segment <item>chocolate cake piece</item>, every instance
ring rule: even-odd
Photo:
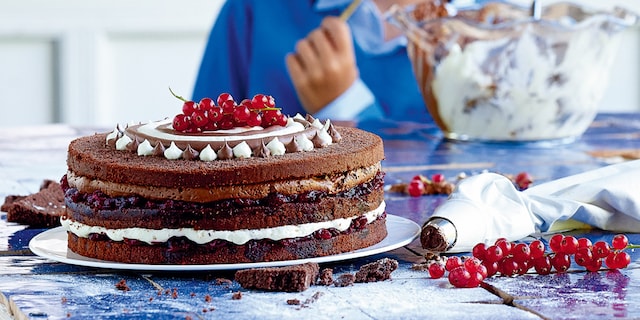
[[[59,183],[51,180],[44,180],[38,192],[27,196],[22,196],[10,195],[5,198],[5,202],[2,206],[2,210],[7,212],[7,221],[32,226],[30,227],[46,228],[60,226],[60,216],[65,212],[64,199],[64,194]]]
[[[244,289],[256,289],[270,291],[301,292],[309,288],[318,275],[319,267],[318,263],[307,263],[303,264],[281,267],[259,268],[247,269],[237,271],[235,275],[235,279]]]
[[[324,268],[320,273],[316,282],[316,284],[320,285],[327,286],[331,285],[333,282],[333,269],[329,268]]]
[[[384,258],[368,264],[363,265],[356,273],[355,278],[355,282],[359,283],[366,282],[373,282],[386,280],[391,278],[391,273],[398,268],[398,263],[396,260],[388,258]]]

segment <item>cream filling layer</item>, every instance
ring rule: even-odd
[[[126,238],[145,242],[149,244],[166,242],[173,237],[185,237],[198,244],[204,244],[216,240],[226,240],[239,246],[251,240],[269,239],[276,241],[284,239],[308,236],[318,230],[334,228],[340,231],[346,231],[350,226],[352,221],[360,216],[349,218],[342,218],[329,221],[310,223],[298,225],[291,225],[260,229],[244,229],[232,231],[204,230],[198,230],[191,228],[170,229],[166,228],[157,230],[141,228],[108,229],[100,226],[91,226],[68,219],[61,218],[61,223],[64,229],[80,237],[87,238],[91,234],[103,234],[113,241],[122,241]],[[364,214],[367,219],[367,223],[371,223],[384,213],[386,205],[383,200],[378,208]]]

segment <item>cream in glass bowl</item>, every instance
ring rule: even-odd
[[[611,12],[593,11],[573,3],[557,3],[545,6],[539,19],[533,17],[529,8],[498,2],[457,10],[433,0],[405,8],[393,7],[390,16],[404,31],[408,39],[408,54],[428,110],[447,139],[504,142],[522,142],[552,140],[571,141],[580,136],[589,126],[597,114],[599,103],[607,86],[610,68],[616,56],[621,31],[637,23],[638,15],[618,7]]]

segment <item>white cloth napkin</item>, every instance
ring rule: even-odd
[[[492,243],[497,239],[503,237],[511,241],[519,240],[533,234],[570,228],[591,227],[619,232],[640,232],[640,159],[600,168],[538,185],[523,191],[518,191],[510,180],[502,175],[491,173],[485,173],[469,177],[461,181],[448,200],[435,210],[433,217],[440,217],[451,221],[456,228],[457,234],[455,245],[448,251],[455,252],[469,252],[479,242]]]

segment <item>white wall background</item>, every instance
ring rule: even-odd
[[[180,104],[168,93],[168,87],[185,96],[190,96],[208,32],[224,0],[89,0],[0,0],[0,126],[26,125],[59,122],[81,125],[112,127],[115,123],[124,123],[134,120],[154,120],[173,115]],[[612,80],[601,109],[605,111],[640,111],[640,27],[625,32],[623,44],[613,70]],[[591,5],[612,5],[616,2],[640,13],[640,0],[578,0]]]

